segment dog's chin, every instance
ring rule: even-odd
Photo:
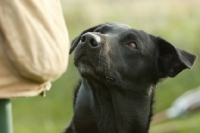
[[[113,77],[108,75],[110,74],[105,74],[103,70],[100,70],[96,68],[91,65],[90,65],[83,63],[78,63],[77,66],[78,69],[80,74],[83,78],[87,78],[94,79],[98,80],[102,82],[108,82],[112,83],[116,80],[113,78],[111,78]]]
[[[80,73],[82,77],[88,76],[91,75],[89,76],[94,76],[95,74],[94,70],[91,66],[85,65],[87,64],[78,63],[77,67],[79,71],[79,73]]]

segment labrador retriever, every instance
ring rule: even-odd
[[[168,77],[174,77],[183,70],[187,68],[191,68],[197,56],[177,48],[162,38],[148,34],[141,30],[134,29],[124,24],[118,23],[106,23],[91,28],[84,31],[77,37],[73,40],[70,52],[71,54],[75,49],[74,58],[74,65],[77,67],[81,77],[80,82],[75,92],[74,105],[74,115],[70,123],[64,132],[65,133],[148,133],[148,131],[152,115],[152,109],[154,98],[154,94],[155,88],[158,82]]]

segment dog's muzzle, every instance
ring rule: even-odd
[[[101,40],[99,36],[92,33],[86,33],[82,35],[80,41],[82,44],[87,45],[91,48],[96,48],[100,46],[101,44]]]

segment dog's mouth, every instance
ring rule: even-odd
[[[91,56],[89,53],[87,56],[87,54],[80,51],[76,51],[75,53],[74,62],[75,65],[78,69],[81,76],[85,78],[90,78],[97,79],[103,81],[110,82],[114,82],[115,80],[114,76],[110,76],[114,74],[112,74],[112,70],[110,70],[106,62],[106,60],[100,59],[99,55],[98,54]]]

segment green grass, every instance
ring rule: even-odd
[[[164,38],[173,44],[178,47],[194,53],[200,56],[200,36],[200,28],[199,24],[200,20],[200,10],[199,6],[200,2],[194,0],[188,1],[142,1],[129,1],[129,3],[117,1],[114,3],[104,1],[67,1],[63,6],[67,26],[69,31],[70,39],[71,40],[85,29],[98,24],[110,21],[116,21],[125,23],[137,29],[142,29],[147,32]],[[76,84],[78,77],[76,69],[73,65],[72,56],[71,55],[68,70],[60,79],[53,83],[53,86],[44,98],[39,96],[30,98],[22,98],[12,99],[13,107],[13,111],[14,129],[15,133],[60,133],[68,123],[72,115],[72,111],[73,89]],[[191,70],[186,70],[173,79],[169,79],[157,86],[155,108],[155,112],[159,112],[169,107],[176,98],[184,92],[195,87],[199,86],[200,63],[198,59],[195,65]],[[200,129],[199,125],[200,121],[200,113],[195,113],[183,118],[179,118],[161,123],[156,125],[152,125],[151,130],[152,133],[199,133]]]
[[[152,126],[151,132],[154,133],[199,133],[200,131],[199,125],[200,117],[200,112],[195,112],[197,113],[191,114],[188,116],[183,117],[181,118],[177,118],[173,120],[169,120],[165,122],[157,124]]]

